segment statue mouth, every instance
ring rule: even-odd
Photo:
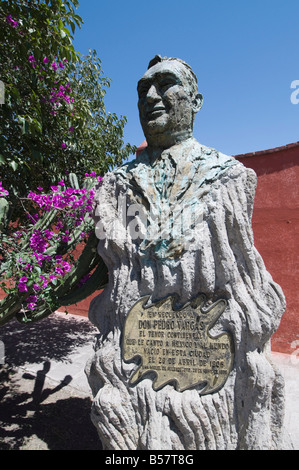
[[[153,108],[147,112],[147,117],[150,118],[155,118],[160,116],[161,115],[165,113],[165,107],[163,106],[158,106]]]

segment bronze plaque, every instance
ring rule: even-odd
[[[146,307],[149,296],[140,299],[132,308],[127,316],[122,341],[123,355],[124,361],[130,361],[137,356],[141,357],[141,362],[130,379],[132,386],[149,371],[157,373],[153,385],[154,390],[158,390],[165,385],[172,382],[178,391],[183,391],[196,385],[202,384],[204,388],[198,393],[203,394],[213,393],[218,390],[225,384],[233,364],[233,342],[231,334],[224,332],[214,338],[209,332],[225,309],[227,305],[226,300],[219,300],[206,308],[204,308],[205,297],[201,296],[177,310],[173,307],[175,299],[170,297]]]

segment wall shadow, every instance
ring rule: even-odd
[[[57,386],[52,388],[45,388],[44,376],[34,377],[29,374],[24,374],[22,378],[23,384],[27,381],[35,380],[35,384],[31,383],[31,387],[20,387],[20,383],[14,381],[13,371],[1,368],[0,373],[0,450],[20,450],[25,443],[31,440],[31,449],[34,450],[34,440],[42,441],[46,446],[48,450],[101,450],[102,447],[95,428],[90,419],[91,398],[73,397],[55,399],[55,395],[68,384],[68,376]],[[45,369],[48,364],[43,364]],[[33,385],[33,392],[30,391]]]

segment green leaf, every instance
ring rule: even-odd
[[[32,155],[34,160],[37,161],[42,161],[42,155],[39,151],[35,149],[31,149]],[[26,162],[25,163],[26,165]]]
[[[32,125],[33,124],[32,128],[35,130],[36,130],[40,133],[42,133],[42,125],[40,121],[34,118],[32,118],[31,121]]]
[[[14,171],[16,171],[18,167],[18,163],[14,161],[10,161],[9,164],[13,170]]]
[[[41,268],[38,266],[34,266],[34,269],[40,276],[41,272]]]
[[[75,22],[70,22],[70,26],[73,34],[75,33],[75,27],[76,27],[74,23]]]
[[[75,20],[79,28],[80,28],[82,23],[83,23],[83,19],[77,14],[74,15],[74,20]]]

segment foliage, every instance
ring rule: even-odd
[[[52,186],[49,194],[43,193],[43,188],[39,187],[36,192],[31,191],[21,202],[27,215],[27,222],[16,231],[7,221],[5,208],[8,204],[6,191],[0,183],[0,220],[2,227],[0,234],[1,247],[0,252],[0,276],[2,280],[0,285],[7,295],[0,303],[0,325],[15,317],[22,322],[36,321],[49,315],[63,305],[69,305],[82,300],[107,283],[107,270],[96,249],[97,241],[94,231],[94,224],[91,215],[95,191],[94,187],[102,179],[93,172],[86,175],[80,190],[77,177],[73,174],[59,182],[57,186]],[[76,252],[81,240],[84,247],[82,254],[77,259]]]
[[[14,317],[23,322],[36,321],[48,315],[63,305],[70,305],[84,299],[107,282],[107,268],[97,253],[97,243],[91,213],[95,186],[106,172],[123,162],[135,148],[123,142],[123,129],[127,119],[105,112],[104,98],[111,81],[103,75],[100,60],[94,50],[84,57],[74,49],[73,40],[76,29],[84,23],[76,11],[78,0],[3,0],[0,4],[0,79],[4,87],[4,96],[0,97],[0,286],[7,295],[0,303],[0,325]],[[78,259],[78,246],[83,251]]]
[[[5,92],[5,104],[0,107],[1,134],[0,139],[0,179],[9,191],[12,199],[16,195],[26,196],[31,188],[42,186],[46,191],[68,171],[76,173],[80,179],[86,170],[93,170],[102,175],[114,166],[122,163],[135,148],[123,144],[123,129],[127,119],[123,117],[119,118],[114,114],[105,113],[104,97],[110,82],[103,74],[100,61],[94,50],[84,57],[74,50],[73,35],[77,27],[81,27],[82,19],[75,12],[79,1],[45,0],[5,0],[0,4],[0,79],[4,82]],[[15,210],[14,218],[21,216],[21,210]],[[19,207],[16,199],[14,206]]]

